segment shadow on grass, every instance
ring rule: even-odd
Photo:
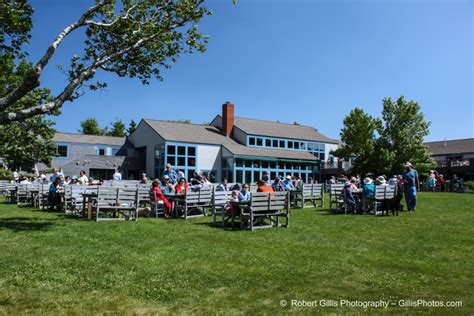
[[[42,231],[50,229],[54,224],[54,220],[46,220],[37,218],[19,217],[13,217],[9,218],[0,218],[0,230],[4,229],[11,230],[15,232],[28,231]]]
[[[197,222],[192,224],[195,225],[206,226],[210,228],[223,230],[225,231],[234,232],[241,231],[240,226],[240,224],[236,222],[236,223],[233,228],[230,224],[231,223],[228,224],[223,228],[220,223],[206,222]]]

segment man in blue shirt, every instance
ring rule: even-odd
[[[164,171],[163,176],[168,176],[169,178],[168,183],[175,185],[178,180],[178,175],[174,169],[172,168],[171,164],[167,164],[166,167],[167,170]]]
[[[407,162],[405,165],[406,170],[403,173],[403,178],[405,189],[405,197],[408,211],[411,212],[415,210],[416,206],[416,193],[419,188],[419,181],[418,172],[415,170],[410,162]]]
[[[280,183],[282,187],[285,191],[290,191],[295,190],[295,188],[292,182],[291,176],[287,176],[285,180]]]

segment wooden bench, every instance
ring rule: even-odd
[[[290,205],[289,192],[256,192],[251,194],[251,199],[249,205],[245,207],[241,207],[240,216],[241,229],[249,229],[252,231],[256,229],[276,227],[289,227]],[[279,218],[282,217],[286,220],[284,224],[280,224]],[[269,223],[265,223],[265,220],[269,220]]]
[[[192,189],[188,188],[185,195],[183,200],[177,200],[175,206],[177,214],[182,213],[180,216],[186,219],[190,218],[206,216],[208,208],[212,207],[212,188],[207,186],[202,188]]]
[[[7,183],[5,187],[5,195],[7,202],[12,203],[16,203],[16,199],[17,185],[16,183]]]
[[[329,188],[330,210],[333,211],[339,211],[344,209],[344,203],[345,205],[343,193],[344,185],[345,184],[331,184]]]
[[[295,200],[296,206],[299,201],[301,201],[301,208],[307,208],[306,203],[310,201],[313,205],[313,207],[317,207],[317,201],[320,201],[320,206],[324,208],[324,184],[303,184],[301,191],[296,194],[296,202]]]
[[[386,211],[388,216],[388,211],[390,201],[394,199],[396,194],[397,189],[396,185],[375,185],[375,194],[373,204],[373,210],[375,216],[379,215],[383,215],[383,212]]]
[[[96,221],[103,220],[137,220],[137,190],[133,188],[126,188],[102,187],[100,186],[97,191],[97,197],[93,206],[96,216]],[[102,213],[108,215],[108,217],[101,217]],[[122,216],[117,217],[117,213]]]
[[[64,204],[64,209],[73,212],[84,212],[83,208],[84,202],[83,193],[85,193],[88,187],[89,186],[83,185],[69,185],[65,187]]]
[[[217,225],[217,217],[221,215],[221,224],[223,228],[225,226],[225,222],[230,218],[230,214],[226,214],[225,210],[226,204],[227,206],[229,202],[231,197],[232,191],[214,191],[213,195],[212,204],[212,216],[214,225]]]

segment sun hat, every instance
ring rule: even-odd
[[[168,175],[164,175],[163,178],[165,179],[169,179],[169,176]]]
[[[286,178],[286,179],[291,180],[291,176],[288,175]]]
[[[365,178],[364,180],[364,184],[368,184],[372,183],[372,180],[369,178]]]
[[[352,185],[351,184],[350,182],[345,182],[344,185],[344,187],[348,187]]]
[[[412,167],[412,163],[410,162],[406,162],[405,165],[405,167]]]
[[[377,176],[377,180],[381,183],[382,183],[382,184],[386,182],[385,178],[383,176],[379,176],[378,178]]]

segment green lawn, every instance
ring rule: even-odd
[[[322,301],[343,299],[365,301],[388,300],[395,303],[401,300],[462,301],[463,307],[454,308],[410,307],[390,306],[386,309],[368,308],[369,312],[474,314],[474,271],[473,256],[474,234],[474,194],[434,193],[419,193],[418,211],[388,217],[331,215],[326,209],[293,210],[289,228],[271,229],[255,231],[226,231],[208,226],[212,218],[188,220],[141,219],[136,222],[94,222],[69,218],[63,215],[0,203],[0,314],[85,314],[108,313],[131,314],[168,313],[222,314],[239,313],[254,314],[340,312],[364,312],[363,307],[291,307],[291,300]],[[279,306],[282,299],[289,303],[286,307]]]

